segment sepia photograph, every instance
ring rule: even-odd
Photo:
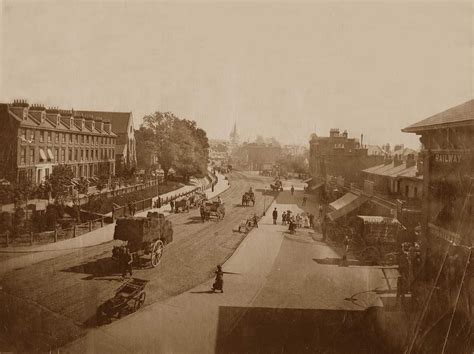
[[[0,0],[0,353],[40,352],[81,354],[128,353],[191,354],[473,354],[474,239],[474,0],[167,0]]]

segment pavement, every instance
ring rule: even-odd
[[[0,249],[0,274],[6,273],[12,270],[20,268],[53,258],[77,251],[78,249],[90,247],[112,241],[115,226],[115,222],[77,237],[49,244],[35,246],[17,247],[11,247]],[[218,175],[218,180],[213,191],[209,190],[205,192],[209,199],[210,199],[227,190],[230,186],[228,182],[223,175]],[[161,195],[160,198],[165,199],[183,193],[185,193],[196,188],[196,186],[185,186],[177,190]],[[164,205],[160,208],[156,208],[150,209],[137,213],[136,216],[144,216],[151,211],[156,211],[167,214],[169,213],[170,209],[169,205]]]
[[[296,205],[273,203],[259,223],[259,227],[252,230],[230,258],[223,265],[224,275],[224,294],[210,292],[213,281],[211,273],[209,280],[186,292],[162,302],[154,303],[118,321],[92,330],[84,337],[62,348],[61,351],[73,353],[136,352],[185,353],[314,352],[315,348],[327,346],[331,348],[340,345],[334,335],[353,339],[355,346],[346,352],[367,352],[367,343],[371,343],[373,353],[372,328],[379,319],[378,314],[367,316],[367,312],[373,309],[382,309],[383,304],[376,292],[388,291],[387,279],[380,268],[341,266],[337,252],[322,242],[316,241],[312,230],[301,229],[294,235],[287,234],[287,226],[273,225],[271,211],[275,206],[279,210],[303,211]],[[354,334],[350,325],[351,321],[362,321],[362,332]],[[347,329],[351,334],[338,333]]]

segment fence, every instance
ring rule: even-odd
[[[64,240],[80,236],[84,234],[103,227],[106,223],[110,223],[116,218],[132,215],[136,212],[144,211],[150,209],[155,206],[154,199],[158,200],[158,196],[154,198],[149,198],[131,203],[130,205],[114,208],[111,218],[104,215],[83,223],[75,224],[70,227],[64,228],[56,228],[56,230],[37,233],[32,232],[12,237],[8,231],[0,235],[0,243],[6,246],[48,243]],[[207,189],[215,185],[217,181],[217,177],[210,175],[210,181],[205,184],[188,191],[172,194],[172,191],[168,196],[159,197],[162,206],[170,202],[182,197],[188,196],[199,191],[203,192]],[[129,187],[132,188],[139,188],[143,189],[149,187],[148,183],[142,185]]]
[[[0,235],[1,243],[6,246],[16,245],[20,246],[55,242],[80,236],[84,234],[103,227],[106,223],[108,217],[102,216],[101,217],[79,224],[73,224],[72,226],[65,228],[58,227],[52,231],[47,231],[39,233],[33,232],[26,233],[12,237],[9,231],[8,231]]]

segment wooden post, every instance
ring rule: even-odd
[[[89,228],[89,232],[93,231],[92,230],[92,221],[89,221],[89,226],[88,224]]]
[[[58,229],[59,228],[55,227],[54,234],[54,242],[57,242],[58,240]]]
[[[76,224],[74,224],[73,227],[73,238],[77,237],[76,236]]]

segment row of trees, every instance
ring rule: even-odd
[[[153,158],[155,155],[159,163],[164,172],[165,180],[167,179],[171,168],[186,181],[192,176],[204,176],[206,173],[209,154],[209,142],[205,131],[197,126],[195,121],[179,118],[170,112],[156,112],[153,114],[145,116],[140,129],[136,131],[137,151],[137,157],[139,166],[149,170],[156,168]]]

